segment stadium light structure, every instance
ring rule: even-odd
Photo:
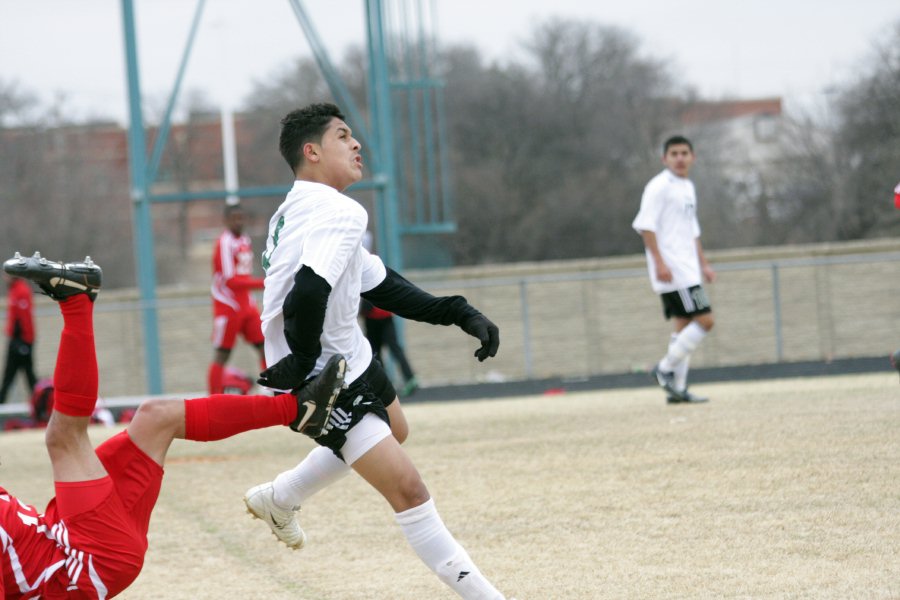
[[[335,68],[301,0],[288,0],[334,99],[345,112],[357,138],[361,140],[372,177],[356,184],[350,190],[371,189],[375,196],[377,250],[387,265],[399,270],[403,265],[403,240],[405,236],[455,232],[446,145],[443,83],[432,74],[436,56],[433,21],[434,8],[427,9],[423,0],[364,0],[368,61],[368,122]],[[122,8],[129,111],[128,146],[134,228],[134,250],[137,269],[144,342],[147,393],[164,393],[157,316],[156,275],[151,205],[155,203],[286,195],[289,186],[257,186],[159,194],[152,191],[172,125],[172,117],[207,0],[198,0],[171,93],[148,158],[143,113],[133,0],[121,0]]]

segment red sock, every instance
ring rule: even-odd
[[[218,394],[209,397],[185,400],[185,439],[196,441],[213,441],[227,438],[242,432],[277,425],[288,426],[297,416],[297,400],[292,394],[282,394],[275,396],[262,395],[244,396]]]
[[[221,394],[223,391],[224,366],[214,362],[209,365],[208,372],[208,391],[210,395],[217,394]]]
[[[93,302],[84,294],[79,294],[59,303],[63,317],[64,325],[62,330],[54,375],[54,410],[72,416],[86,417],[91,415],[96,404],[98,389],[98,371],[94,341],[93,322]]]

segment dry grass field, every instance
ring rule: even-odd
[[[714,398],[707,406],[665,406],[660,390],[648,388],[470,402],[406,405],[412,433],[406,446],[420,470],[446,523],[497,587],[520,600],[670,598],[900,598],[900,387],[894,373],[699,385],[695,391]],[[315,496],[300,515],[310,540],[305,550],[293,552],[278,544],[263,523],[249,519],[240,500],[245,489],[296,463],[313,443],[287,430],[270,428],[209,445],[177,441],[171,452],[162,493],[151,527],[150,546],[143,574],[122,597],[132,599],[428,600],[454,598],[409,550],[385,501],[353,475]],[[0,485],[42,507],[51,492],[49,466],[39,432],[13,432],[0,435]],[[110,432],[94,429],[98,442]]]

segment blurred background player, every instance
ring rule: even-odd
[[[243,208],[237,204],[227,204],[224,211],[225,229],[217,240],[213,256],[213,280],[211,290],[214,316],[213,335],[214,358],[208,369],[208,390],[210,394],[222,393],[224,389],[225,367],[239,333],[258,350],[262,371],[266,368],[259,311],[250,291],[263,288],[263,279],[251,275],[254,258],[250,237],[243,233],[246,217]]]
[[[52,469],[55,493],[42,514],[0,487],[0,533],[0,596],[8,598],[64,598],[101,599],[114,597],[128,587],[140,573],[148,546],[147,535],[150,516],[159,494],[166,454],[173,440],[215,441],[252,429],[281,425],[311,436],[321,435],[342,382],[346,363],[339,355],[324,368],[322,376],[294,394],[247,396],[216,395],[188,400],[151,399],[141,404],[129,426],[94,449],[87,431],[97,400],[98,370],[94,341],[93,310],[103,272],[91,261],[62,264],[35,257],[24,258],[18,255],[4,263],[4,270],[36,281],[43,291],[59,303],[63,323],[54,375],[54,406],[44,435]]]
[[[665,318],[674,320],[674,331],[670,338],[667,353],[652,370],[655,380],[667,391],[667,403],[699,403],[709,400],[693,395],[686,390],[690,356],[715,324],[709,299],[702,285],[703,279],[710,283],[715,280],[715,273],[705,258],[700,240],[701,233],[696,214],[697,201],[694,185],[688,177],[695,158],[690,140],[682,136],[673,136],[664,143],[662,160],[666,168],[648,182],[644,189],[639,211],[631,225],[643,239],[652,289],[661,297]]]
[[[418,382],[398,337],[393,313],[377,307],[370,302],[363,298],[360,303],[360,311],[363,317],[366,336],[371,346],[375,358],[384,364],[380,349],[387,346],[392,358],[396,360],[403,377],[403,384],[398,392],[402,396],[408,396],[414,393],[418,387]],[[363,239],[363,246],[368,252],[373,252],[373,237],[370,231],[367,231]]]
[[[30,284],[24,279],[4,274],[8,286],[6,331],[9,341],[3,378],[0,390],[0,403],[5,403],[10,388],[16,375],[20,370],[24,374],[27,386],[27,398],[33,394],[37,379],[34,372],[33,359],[33,347],[35,339],[35,331],[33,317],[33,297]]]
[[[374,358],[384,364],[380,349],[386,346],[392,357],[397,363],[403,377],[403,384],[398,392],[402,396],[411,396],[418,388],[418,382],[398,338],[393,313],[379,308],[362,298],[360,306],[363,317],[366,336],[372,348]]]

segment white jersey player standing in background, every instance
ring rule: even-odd
[[[346,387],[335,402],[329,429],[315,440],[320,444],[297,467],[247,491],[244,499],[250,512],[266,522],[278,538],[292,548],[300,548],[306,540],[294,513],[311,495],[348,473],[351,468],[382,494],[394,510],[397,523],[420,559],[460,596],[467,599],[501,600],[505,597],[483,576],[469,556],[444,525],[425,485],[400,443],[406,438],[407,425],[393,387],[379,363],[372,360],[372,350],[358,323],[360,295],[379,307],[409,319],[444,325],[457,325],[482,343],[474,354],[480,361],[496,354],[499,343],[498,328],[460,296],[435,297],[410,283],[361,246],[368,219],[365,208],[340,192],[362,178],[363,165],[359,146],[339,109],[331,104],[314,104],[290,113],[281,121],[280,150],[295,175],[294,185],[271,219],[263,264],[266,271],[262,318],[268,368],[261,374],[259,383],[276,390],[296,390],[334,355],[343,355],[347,361]]]
[[[715,280],[716,274],[705,258],[700,240],[701,233],[696,214],[697,201],[693,183],[688,177],[695,158],[692,145],[684,136],[674,136],[665,141],[663,148],[663,163],[667,168],[651,179],[645,187],[639,211],[631,225],[643,238],[652,290],[661,296],[665,318],[674,320],[674,331],[671,336],[667,352],[652,370],[653,377],[666,390],[668,403],[700,403],[708,400],[691,394],[687,389],[687,377],[691,355],[715,324],[710,302],[702,284],[704,279],[711,284]]]

